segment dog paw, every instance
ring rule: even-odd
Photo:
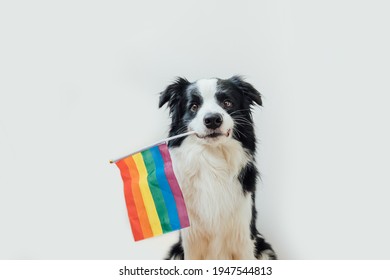
[[[277,255],[276,254],[273,250],[269,249],[265,249],[267,250],[262,251],[258,254],[257,259],[262,260],[275,260],[277,259]]]

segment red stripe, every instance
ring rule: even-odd
[[[120,170],[121,174],[124,184],[124,192],[128,214],[129,219],[131,226],[131,227],[135,241],[139,240],[144,239],[139,218],[138,215],[135,205],[134,199],[131,188],[132,179],[130,175],[129,169],[124,160],[119,160],[121,161],[116,162],[116,164]]]
[[[174,173],[171,160],[168,149],[166,144],[159,145],[159,149],[163,158],[164,162],[164,170],[175,200],[177,208],[180,221],[181,228],[189,227],[190,224],[184,200],[183,195],[180,188]]]

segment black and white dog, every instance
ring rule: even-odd
[[[177,178],[182,189],[191,223],[190,227],[182,230],[179,242],[174,245],[169,252],[168,259],[276,259],[276,254],[256,228],[255,190],[258,173],[255,163],[256,140],[251,112],[253,104],[263,105],[260,94],[252,85],[237,76],[227,79],[203,79],[192,83],[180,77],[160,94],[159,108],[168,103],[172,120],[169,135],[172,136],[194,130],[196,134],[170,141],[169,146]]]

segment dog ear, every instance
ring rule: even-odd
[[[245,96],[247,96],[250,100],[252,105],[254,101],[258,105],[262,106],[262,102],[261,95],[250,83],[245,82],[243,78],[240,76],[234,76],[229,79]]]
[[[159,108],[163,107],[168,101],[168,107],[172,108],[178,101],[179,100],[182,93],[190,83],[187,79],[181,77],[177,77],[175,81],[170,85],[162,92],[160,93],[159,104]]]

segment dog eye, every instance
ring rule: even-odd
[[[192,112],[196,112],[199,108],[198,104],[192,104],[190,108],[190,109]]]
[[[228,100],[224,100],[223,104],[225,108],[230,108],[234,105],[233,104],[230,100],[226,99]]]

